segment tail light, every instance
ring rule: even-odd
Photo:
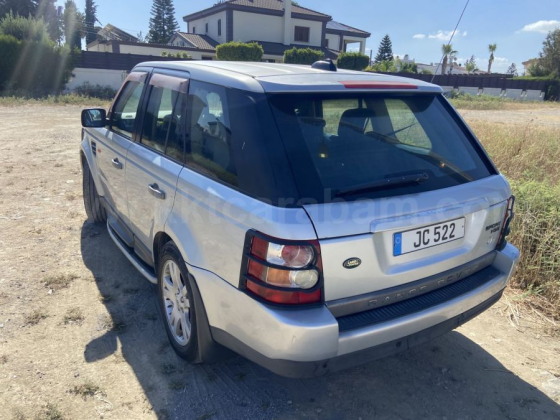
[[[496,249],[500,250],[504,249],[507,243],[506,239],[510,232],[510,225],[513,219],[515,214],[514,212],[515,196],[512,195],[508,200],[501,231],[497,244]]]
[[[270,303],[286,305],[300,305],[318,303],[323,302],[322,289],[322,265],[319,241],[290,241],[269,237],[255,231],[248,231],[246,238],[240,283],[240,287],[259,299]]]

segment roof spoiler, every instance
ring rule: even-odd
[[[313,63],[311,67],[314,69],[336,72],[337,71],[337,67],[331,59],[327,59]]]

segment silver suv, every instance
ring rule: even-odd
[[[325,62],[310,67],[260,63],[213,62],[155,62],[138,65],[129,75],[109,110],[93,109],[83,110],[81,154],[85,208],[91,221],[107,223],[108,232],[118,247],[145,278],[158,285],[158,298],[167,335],[178,354],[191,362],[212,362],[232,350],[281,375],[298,377],[319,375],[401,351],[456,328],[497,302],[513,272],[520,253],[506,241],[514,204],[509,185],[490,160],[478,140],[436,86],[403,78],[340,70]]]

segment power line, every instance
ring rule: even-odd
[[[471,0],[467,0],[465,5],[454,30],[451,35],[449,42],[448,41],[447,45],[448,47],[451,43],[459,25],[470,1]],[[446,54],[444,53],[442,56],[433,76],[431,80],[431,84],[432,83],[441,65]]]

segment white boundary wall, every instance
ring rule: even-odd
[[[69,83],[66,86],[66,91],[72,91],[85,83],[88,83],[93,86],[97,85],[104,86],[108,86],[116,90],[118,90],[127,76],[128,72],[121,70],[88,69],[86,68],[75,68],[73,71],[73,76]]]

